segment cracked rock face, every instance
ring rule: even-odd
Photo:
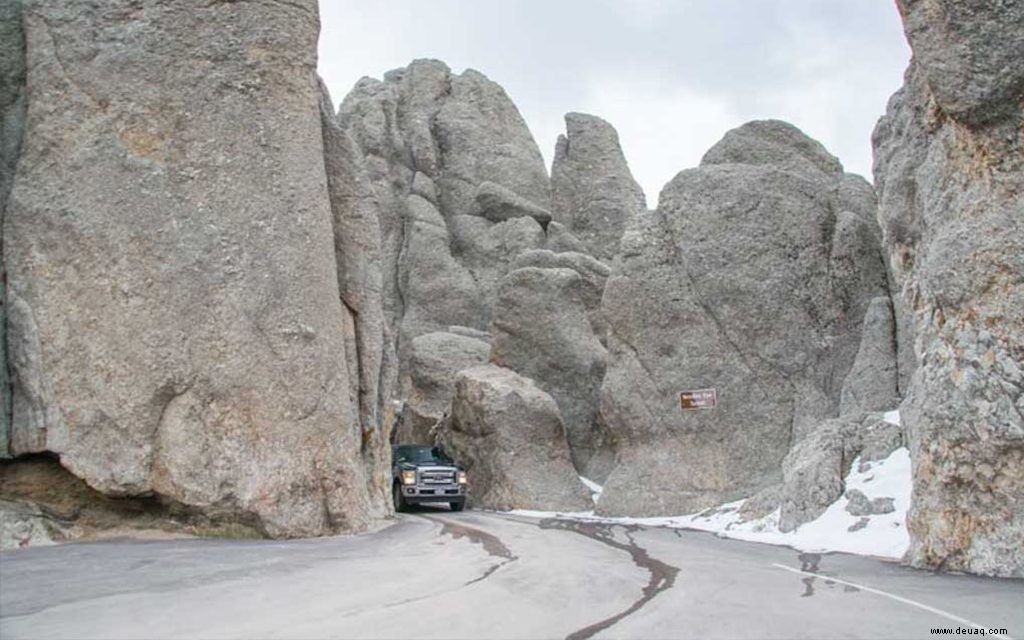
[[[516,509],[583,511],[592,507],[589,492],[579,480],[572,463],[564,429],[555,400],[528,379],[506,368],[489,364],[463,370],[457,374],[450,417],[440,426],[441,441],[466,468],[472,490],[470,498],[475,507],[501,510]]]
[[[730,133],[706,155],[700,167],[682,172],[663,189],[658,210],[638,216],[622,237],[621,254],[606,285],[602,308],[608,325],[609,363],[601,394],[601,412],[619,446],[619,463],[607,482],[598,510],[609,515],[664,515],[686,513],[750,495],[780,480],[779,468],[791,444],[823,419],[838,415],[842,384],[857,357],[865,315],[872,300],[888,293],[870,189],[864,181],[845,175],[836,159],[790,124],[767,121],[750,123]],[[680,391],[717,388],[718,406],[711,410],[681,410]]]
[[[409,391],[409,344],[418,336],[458,325],[486,331],[489,327],[491,306],[500,280],[517,254],[544,245],[550,205],[549,183],[540,152],[518,110],[501,87],[473,69],[457,75],[440,61],[416,60],[407,67],[386,73],[382,81],[368,78],[359,81],[340,106],[339,121],[350,131],[362,150],[380,209],[382,244],[382,267],[386,312],[399,356],[402,394]]]
[[[21,14],[21,0],[0,0],[0,460],[9,456],[11,398],[7,362],[7,352],[6,269],[2,261],[4,240],[3,221],[6,215],[7,201],[12,185],[24,128],[25,108],[25,46]]]
[[[885,411],[899,405],[896,331],[893,304],[888,296],[880,296],[872,299],[864,317],[860,346],[853,364],[843,383],[840,401],[840,415],[869,411]]]
[[[331,135],[322,128],[314,63],[318,25],[315,1],[288,4],[163,2],[94,8],[52,0],[40,0],[25,7],[28,82],[32,89],[21,161],[6,212],[4,258],[8,267],[13,408],[12,453],[54,451],[68,470],[108,495],[159,494],[193,507],[226,509],[255,516],[264,532],[277,536],[313,535],[362,528],[389,509],[376,483],[383,461],[363,453],[384,446],[369,422],[361,427],[361,406],[372,412],[377,398],[362,397],[351,377],[379,368],[379,361],[352,351],[378,342],[380,325],[368,317],[378,289],[371,274],[373,231],[366,225],[365,253],[340,266],[335,259],[335,224],[356,224],[357,212],[331,208],[323,149]],[[346,172],[344,157],[333,173],[336,180]],[[345,185],[335,182],[332,195],[344,195]],[[365,315],[356,322],[346,306]]]
[[[577,270],[567,267],[571,255],[587,258],[581,254],[556,254],[537,251],[535,255],[564,260],[563,266],[544,268],[526,265],[507,274],[499,290],[494,310],[494,339],[490,355],[491,362],[511,369],[530,378],[555,399],[564,424],[575,467],[585,477],[601,482],[607,477],[615,459],[610,437],[599,414],[598,396],[606,365],[607,353],[594,331],[588,313],[586,298],[592,294],[592,283],[586,282]],[[528,256],[524,262],[537,260]]]
[[[611,125],[598,117],[579,113],[570,113],[565,116],[566,134],[558,137],[551,173],[553,218],[563,224],[586,248],[586,252],[602,260],[610,261],[617,252],[620,239],[629,222],[637,215],[646,210],[646,201],[642,190],[633,178],[621,148],[617,133]]]
[[[1024,297],[1024,135],[1022,129],[1024,82],[1024,36],[1018,26],[1024,21],[1024,4],[922,0],[898,2],[914,56],[902,89],[894,95],[874,134],[875,172],[885,244],[905,306],[914,319],[920,363],[901,410],[909,438],[914,474],[913,501],[907,521],[912,540],[907,560],[914,565],[1002,576],[1024,577]]]
[[[409,368],[411,380],[411,390],[404,404],[401,424],[395,435],[395,443],[432,444],[434,440],[434,428],[449,410],[453,393],[456,374],[460,370],[487,363],[491,348],[490,343],[477,337],[448,332],[434,332],[415,337],[411,343]]]

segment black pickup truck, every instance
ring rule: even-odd
[[[399,512],[404,511],[408,505],[428,503],[448,503],[452,511],[462,511],[465,505],[467,489],[466,473],[439,447],[426,445],[397,445],[392,447],[392,476],[394,509]]]

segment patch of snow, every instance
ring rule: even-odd
[[[592,499],[595,505],[597,504],[603,491],[603,486],[602,486],[583,476],[579,476],[580,481],[584,484],[591,494]]]
[[[886,422],[897,426],[901,426],[901,417],[899,409],[889,411],[885,412],[883,419]]]
[[[893,497],[895,510],[891,513],[864,517],[865,523],[858,529],[850,530],[861,523],[862,517],[850,515],[846,510],[849,500],[843,495],[818,518],[787,533],[779,531],[779,510],[757,520],[743,521],[738,513],[746,500],[727,503],[700,513],[673,517],[634,518],[630,517],[611,518],[595,516],[593,512],[548,512],[516,509],[510,513],[529,517],[577,519],[615,524],[638,524],[643,526],[701,530],[711,532],[723,537],[755,542],[788,546],[801,551],[812,552],[835,551],[897,559],[903,556],[910,542],[904,521],[910,505],[911,483],[911,469],[909,452],[905,447],[897,449],[884,460],[861,464],[859,458],[854,461],[845,480],[846,490],[859,489],[870,499],[881,497]]]

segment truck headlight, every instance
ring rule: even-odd
[[[458,483],[461,485],[466,485],[468,481],[467,482],[467,477],[465,472],[463,471],[459,471],[458,474]]]
[[[401,475],[402,483],[405,485],[414,485],[416,482],[416,475],[414,470],[402,470]]]

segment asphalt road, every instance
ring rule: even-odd
[[[0,552],[0,636],[4,638],[590,638],[928,638],[933,628],[1006,628],[1010,637],[1024,638],[1024,582],[932,574],[873,559],[840,554],[810,555],[784,548],[721,539],[705,533],[652,528],[573,524],[475,512],[422,511],[400,516],[395,525],[368,535],[293,541],[233,541],[223,540],[107,541]]]

